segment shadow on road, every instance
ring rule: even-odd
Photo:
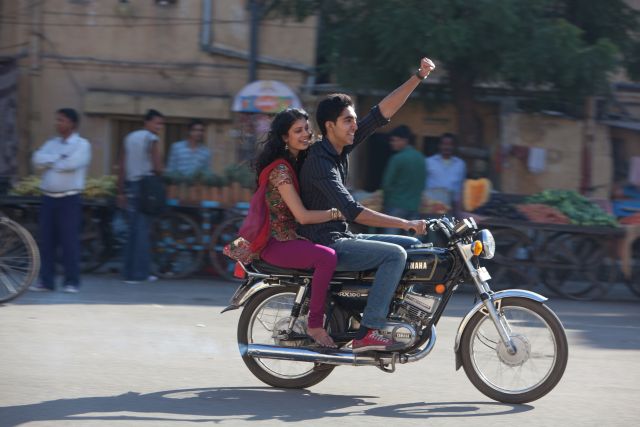
[[[92,397],[55,400],[32,404],[0,408],[0,418],[2,425],[13,426],[35,421],[107,420],[116,421],[127,420],[136,421],[217,422],[234,419],[247,421],[276,420],[291,422],[357,416],[369,416],[418,419],[441,418],[455,418],[504,415],[529,411],[534,407],[527,405],[513,405],[494,402],[437,402],[433,403],[419,402],[387,406],[376,406],[375,396],[357,395],[338,395],[314,393],[304,390],[281,390],[270,388],[223,387],[215,388],[175,390],[144,394],[131,392],[116,396]]]

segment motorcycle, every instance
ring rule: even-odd
[[[375,271],[351,272],[336,272],[331,281],[326,308],[325,327],[337,345],[338,349],[319,348],[306,334],[306,326],[312,271],[281,269],[259,260],[247,266],[239,264],[244,280],[223,312],[243,307],[237,330],[237,340],[244,363],[255,376],[266,384],[280,388],[306,388],[321,382],[339,365],[374,366],[386,372],[394,372],[397,365],[420,361],[433,350],[436,340],[436,326],[454,292],[465,282],[475,286],[479,300],[460,322],[455,339],[454,351],[456,371],[462,367],[471,383],[482,393],[494,400],[507,403],[521,404],[538,399],[550,392],[562,378],[568,359],[568,343],[562,323],[550,308],[544,304],[547,298],[531,291],[512,289],[493,292],[489,285],[490,275],[480,260],[494,257],[495,242],[489,229],[480,230],[472,217],[458,221],[443,217],[427,221],[430,233],[437,233],[435,237],[446,243],[442,248],[425,243],[407,249],[406,267],[391,304],[387,326],[380,332],[403,344],[402,349],[392,352],[374,352],[353,353],[350,346],[360,325],[361,318]]]

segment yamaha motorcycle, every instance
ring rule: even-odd
[[[547,298],[531,291],[516,289],[493,292],[489,285],[490,275],[479,261],[494,257],[495,243],[490,230],[479,230],[473,218],[457,221],[444,217],[428,221],[429,231],[446,244],[444,248],[422,243],[407,249],[408,256],[405,269],[390,308],[387,325],[382,332],[405,346],[399,351],[352,353],[350,345],[358,329],[375,271],[351,272],[336,272],[331,282],[326,309],[325,327],[337,345],[338,349],[319,348],[305,332],[312,272],[279,268],[260,261],[241,267],[245,279],[233,296],[229,306],[223,312],[244,307],[238,324],[237,339],[243,360],[251,372],[264,383],[279,388],[306,388],[321,382],[339,365],[374,366],[386,372],[394,372],[397,365],[416,362],[426,357],[433,350],[436,340],[436,326],[454,292],[465,282],[475,286],[479,302],[465,315],[458,328],[454,347],[456,371],[462,366],[468,378],[476,388],[490,398],[500,402],[520,404],[538,399],[552,390],[560,380],[565,370],[568,356],[567,338],[561,322],[551,309],[544,304]]]

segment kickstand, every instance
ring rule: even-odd
[[[396,353],[392,354],[391,362],[389,363],[385,363],[381,360],[380,359],[380,363],[377,367],[384,372],[389,373],[394,373],[395,371]]]

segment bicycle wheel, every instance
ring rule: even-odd
[[[0,303],[8,302],[26,291],[37,277],[40,269],[40,255],[36,242],[30,233],[23,227],[19,224],[5,217],[0,217]]]
[[[236,216],[224,221],[214,229],[209,249],[209,257],[214,268],[219,275],[226,280],[237,281],[238,279],[233,276],[236,261],[225,256],[222,251],[225,245],[229,243],[238,237],[238,233],[245,216]]]
[[[187,215],[181,213],[169,212],[157,217],[152,224],[152,244],[153,258],[152,267],[155,275],[164,278],[183,278],[198,270],[201,264],[205,248],[201,245],[202,240],[201,231],[197,223]]]

